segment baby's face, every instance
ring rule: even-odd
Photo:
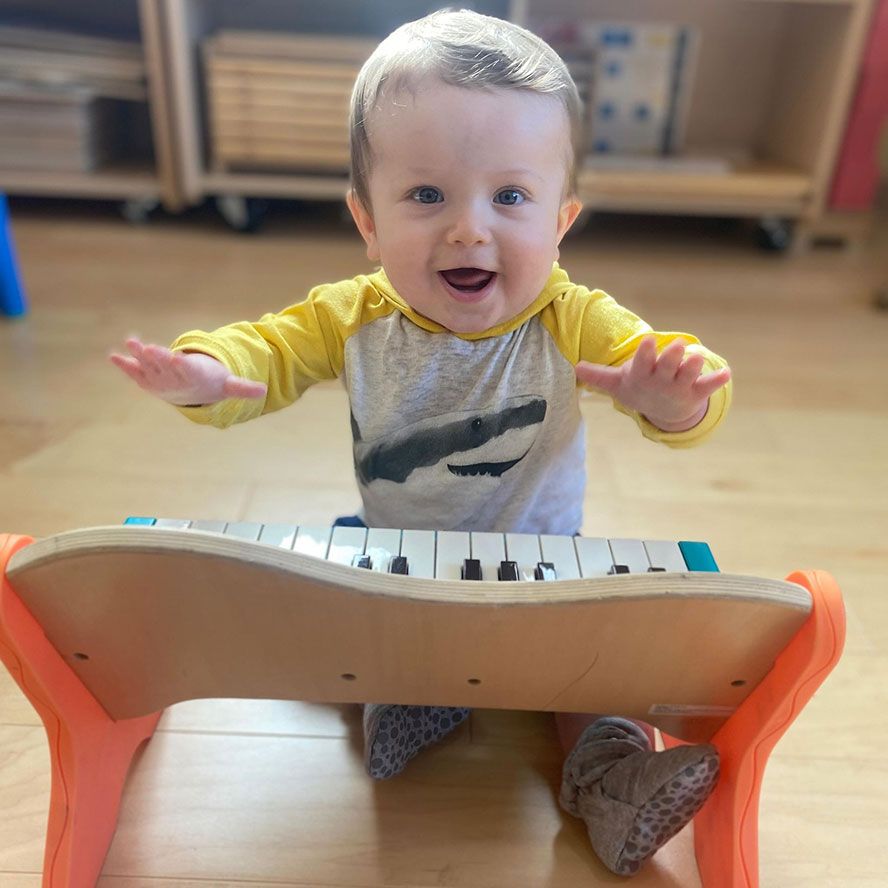
[[[581,208],[576,201],[564,198],[569,153],[569,127],[566,113],[558,99],[519,90],[476,90],[431,81],[421,84],[414,94],[406,91],[385,99],[371,119],[369,133],[373,156],[369,185],[371,212],[364,212],[352,197],[349,202],[372,259],[380,262],[398,293],[416,311],[457,333],[479,332],[511,319],[533,302],[542,289],[557,258],[559,242]]]

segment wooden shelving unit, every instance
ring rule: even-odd
[[[530,26],[543,15],[556,19],[595,19],[603,21],[675,21],[699,27],[701,43],[687,127],[686,151],[690,154],[737,159],[728,172],[693,172],[585,168],[579,177],[581,197],[591,211],[612,211],[781,217],[812,225],[824,213],[830,179],[853,88],[870,13],[870,0],[649,0],[629,5],[617,0],[513,0],[491,11]],[[248,12],[233,0],[162,0],[173,88],[174,128],[184,200],[193,203],[208,195],[273,196],[340,200],[348,183],[344,176],[267,173],[230,173],[211,169],[208,161],[207,124],[199,49],[202,39],[223,27],[363,34],[372,33],[344,11],[355,5],[332,2],[308,21],[280,4],[251,3]],[[423,13],[422,3],[387,3],[390,26]]]
[[[872,9],[872,0],[643,0],[629,5],[617,0],[487,0],[476,8],[533,27],[540,19],[614,22],[672,22],[696,26],[701,38],[686,126],[685,154],[731,161],[722,171],[663,168],[625,169],[584,166],[579,177],[579,191],[588,211],[725,215],[792,220],[801,229],[814,228],[826,214],[830,182],[849,109]],[[209,136],[212,131],[203,49],[208,38],[227,30],[382,39],[393,27],[427,12],[425,0],[384,0],[372,5],[336,0],[320,4],[227,0],[94,0],[75,13],[84,21],[91,16],[101,34],[123,29],[140,34],[147,63],[154,164],[135,169],[106,169],[90,175],[33,175],[0,170],[0,189],[19,192],[147,199],[156,194],[171,209],[198,203],[211,196],[229,199],[291,197],[318,200],[342,200],[348,184],[344,171],[235,169],[215,163]],[[70,9],[64,0],[32,0],[49,13]]]
[[[90,172],[69,172],[0,168],[0,191],[13,195],[55,196],[120,200],[146,205],[161,203],[169,210],[179,210],[183,205],[174,167],[174,148],[170,119],[170,93],[157,0],[95,0],[74,6],[63,0],[31,0],[26,4],[5,3],[0,8],[5,20],[39,22],[52,30],[68,30],[103,37],[120,37],[141,42],[145,60],[147,95],[144,111],[149,120],[145,142],[135,153],[135,157],[104,164]]]
[[[425,14],[429,5],[418,0],[384,0],[372,7],[343,0],[332,0],[324,4],[283,4],[273,2],[242,4],[234,0],[159,0],[166,34],[169,69],[173,84],[173,123],[183,199],[189,203],[199,202],[208,196],[239,197],[286,197],[319,200],[343,200],[348,183],[346,173],[301,173],[233,171],[214,168],[208,138],[210,123],[201,49],[206,38],[224,29],[336,35],[381,39],[399,24]],[[510,14],[509,0],[490,0],[477,6],[480,11],[505,17]]]
[[[699,27],[701,41],[688,122],[685,153],[694,156],[735,158],[729,171],[689,173],[670,171],[584,170],[580,176],[580,195],[591,210],[766,217],[777,216],[798,221],[802,228],[813,225],[825,213],[830,181],[851,98],[871,11],[871,0],[665,0],[627,5],[615,0],[599,0],[591,5],[580,0],[558,0],[557,6],[543,6],[542,0],[524,0],[519,11],[522,21],[532,20],[537,9],[569,16],[593,15],[604,20],[630,21],[657,20],[678,21]]]

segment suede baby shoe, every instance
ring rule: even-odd
[[[559,802],[566,811],[584,820],[594,851],[608,869],[619,875],[633,875],[664,844],[684,827],[703,805],[717,782],[719,771],[718,751],[710,745],[679,746],[665,751],[653,751],[644,731],[628,719],[608,717],[600,719],[585,729],[565,761]]]
[[[409,760],[425,747],[441,739],[467,718],[471,710],[464,708],[425,706],[407,706],[392,704],[365,704],[363,716],[365,766],[369,775],[376,779],[389,778],[401,772]]]

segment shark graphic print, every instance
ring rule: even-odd
[[[546,400],[536,397],[510,398],[503,406],[482,410],[460,411],[417,422],[397,431],[383,441],[367,444],[360,439],[360,432],[352,415],[357,476],[364,485],[379,480],[424,484],[444,481],[439,476],[445,471],[460,477],[479,476],[497,479],[527,456],[546,413]]]
[[[573,371],[540,323],[533,318],[520,328],[502,336],[470,341],[448,334],[431,334],[396,314],[362,328],[346,345],[346,383],[351,398],[355,472],[364,504],[363,519],[372,526],[473,530],[526,529],[530,532],[572,533],[579,528],[582,503],[573,504],[582,488],[583,444]]]

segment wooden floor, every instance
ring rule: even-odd
[[[562,262],[576,280],[605,288],[660,329],[691,330],[732,363],[736,382],[734,410],[716,437],[697,451],[669,451],[639,438],[635,426],[595,396],[583,401],[589,432],[586,534],[709,540],[724,571],[780,578],[798,567],[833,571],[845,593],[850,626],[845,658],[775,751],[766,775],[761,816],[761,883],[768,888],[874,888],[888,884],[888,762],[882,742],[888,719],[888,316],[870,307],[874,287],[888,280],[888,227],[865,251],[782,256],[757,251],[743,232],[730,225],[599,219],[564,244]],[[29,317],[0,323],[0,530],[39,536],[77,527],[117,523],[130,514],[324,523],[356,508],[346,403],[339,385],[320,385],[293,409],[223,433],[189,424],[169,408],[144,396],[106,362],[106,354],[131,332],[164,343],[184,329],[251,317],[296,300],[312,285],[368,269],[356,234],[331,212],[274,218],[259,237],[237,236],[209,213],[130,226],[102,207],[16,206],[13,221],[31,308]],[[412,763],[402,778],[377,785],[362,775],[359,722],[355,709],[284,702],[200,701],[173,707],[134,768],[100,886],[109,888],[288,885],[363,888],[553,888],[618,884],[593,860],[580,823],[560,813],[554,801],[561,761],[549,715],[476,712],[468,726]],[[38,887],[49,786],[47,745],[37,717],[4,672],[0,677],[0,886]],[[683,888],[696,882],[681,858],[689,837],[683,833],[632,885]]]

